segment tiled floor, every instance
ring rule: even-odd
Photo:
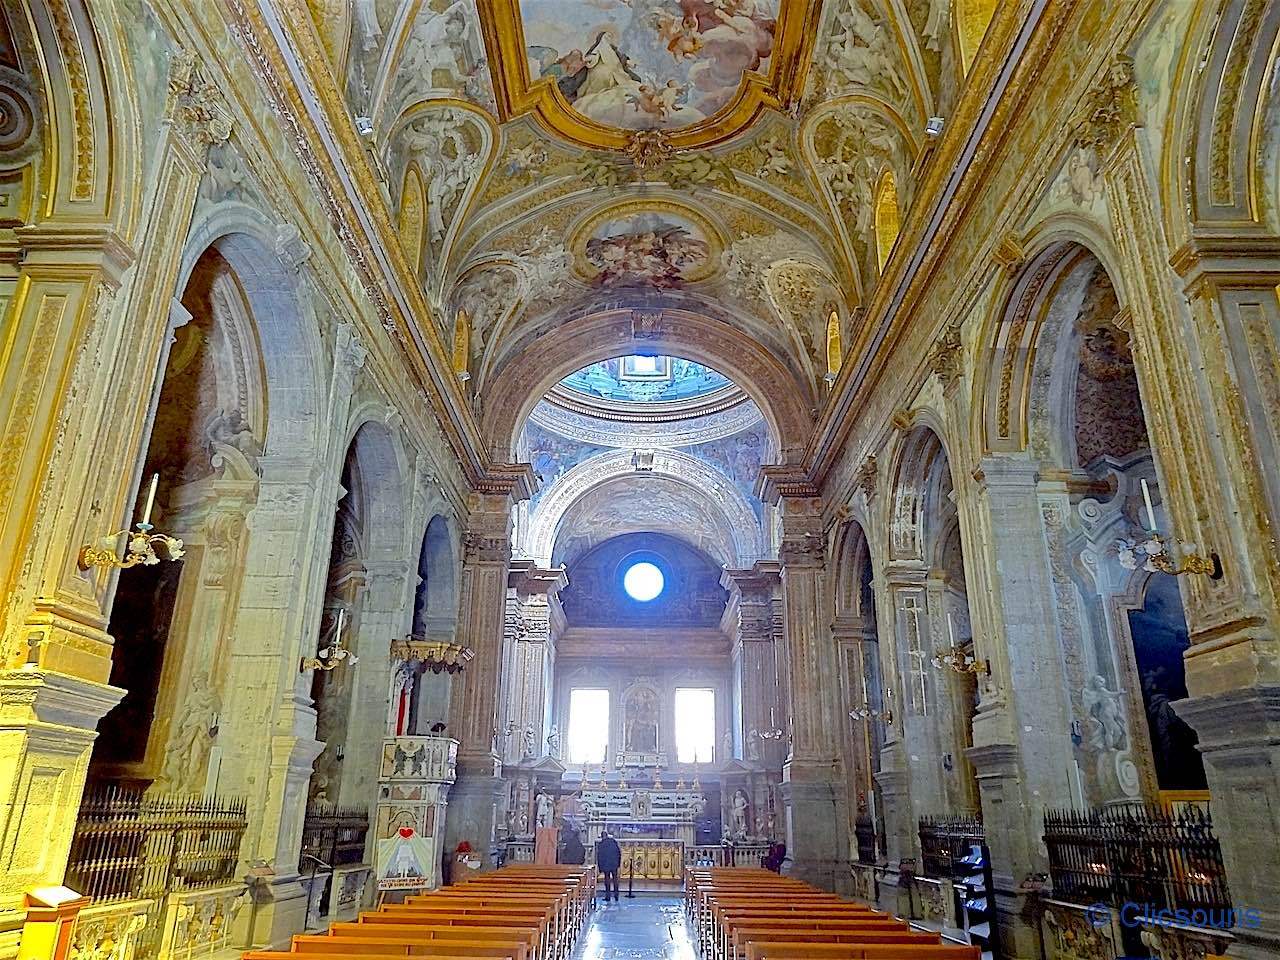
[[[631,901],[624,897],[616,904],[600,904],[590,917],[572,956],[572,960],[695,960],[694,948],[686,922],[682,898],[666,895],[638,894]]]

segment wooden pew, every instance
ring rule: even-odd
[[[876,945],[811,942],[800,944],[788,942],[756,941],[748,947],[747,960],[980,960],[980,949],[975,946],[936,944],[923,946],[909,945]]]

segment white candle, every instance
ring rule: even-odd
[[[953,616],[951,611],[947,611],[947,615],[948,635],[950,646],[954,649],[956,645],[954,634],[953,621]]]
[[[342,633],[345,621],[345,608],[340,608],[335,633],[335,638],[334,642],[335,646],[341,644]]]
[[[150,524],[150,520],[159,479],[159,474],[155,473],[152,478],[140,525],[145,526]]]
[[[1156,528],[1156,522],[1147,479],[1141,478],[1141,488],[1145,504],[1149,528],[1151,532],[1155,532]]]

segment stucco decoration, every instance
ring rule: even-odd
[[[406,111],[392,128],[382,155],[390,181],[401,189],[410,170],[420,179],[425,194],[422,215],[425,246],[423,280],[430,301],[439,303],[443,298],[441,288],[447,276],[446,266],[465,217],[493,155],[495,134],[490,121],[476,108],[452,101],[427,101]],[[397,214],[404,197],[396,197]]]
[[[806,123],[806,140],[837,228],[846,245],[848,260],[859,267],[864,289],[872,287],[880,271],[875,257],[874,216],[877,187],[886,173],[892,174],[897,193],[899,211],[908,210],[914,195],[913,165],[918,146],[902,116],[878,101],[854,95],[819,108]]]
[[[568,470],[543,496],[530,521],[527,544],[521,545],[521,553],[547,566],[570,540],[587,538],[596,543],[612,535],[639,529],[659,529],[704,547],[720,562],[742,567],[748,566],[763,554],[760,524],[748,501],[727,476],[706,463],[678,450],[653,450],[652,470],[640,475],[632,464],[634,450],[618,450],[596,455]]]

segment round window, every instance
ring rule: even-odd
[[[623,586],[627,594],[633,599],[639,602],[649,602],[658,597],[664,589],[665,579],[661,569],[652,562],[641,561],[632,564],[625,572],[623,578]]]

